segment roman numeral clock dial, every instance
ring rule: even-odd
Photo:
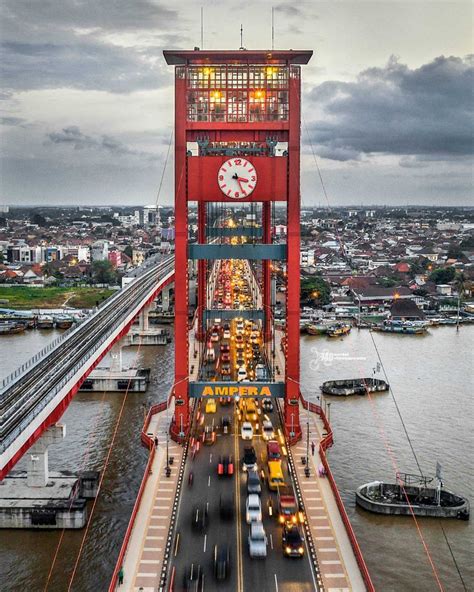
[[[257,181],[257,173],[253,164],[242,158],[232,158],[223,163],[218,172],[218,183],[221,190],[227,197],[234,199],[242,199],[248,197],[255,189]]]

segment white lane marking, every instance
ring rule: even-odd
[[[274,548],[273,543],[273,538],[271,532],[270,534],[270,541],[271,549],[273,549]]]
[[[209,462],[212,463],[212,453],[210,453],[210,455]]]
[[[325,565],[341,565],[341,561],[339,560],[322,560],[321,563]]]
[[[324,577],[327,578],[344,578],[346,577],[344,573],[335,573],[329,574],[325,572],[324,573]]]
[[[275,588],[276,592],[278,592],[278,581],[277,576],[278,575],[274,574],[275,584]]]
[[[204,543],[203,550],[204,554],[206,552],[207,540],[207,533],[204,537]]]
[[[330,536],[328,537],[315,537],[315,540],[320,541],[334,541],[334,537]]]
[[[337,552],[337,548],[333,547],[328,547],[326,548],[320,548],[319,547],[318,552]]]
[[[208,481],[208,487],[210,487],[211,476],[209,474]]]

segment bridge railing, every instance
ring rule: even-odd
[[[156,448],[153,439],[149,436],[148,431],[149,425],[151,420],[154,415],[163,411],[170,406],[174,392],[171,391],[167,399],[151,407],[146,416],[140,435],[141,442],[150,452],[143,476],[126,530],[122,544],[109,587],[109,592],[113,592],[116,588],[118,577],[118,573],[122,565],[135,522],[136,518],[147,482],[150,475],[153,462],[156,452]]]
[[[319,443],[319,454],[331,487],[342,520],[354,553],[360,571],[368,592],[375,592],[374,586],[355,534],[348,516],[341,496],[327,459],[325,451],[333,444],[333,431],[326,415],[320,405],[318,405],[306,400],[300,391],[300,397],[303,408],[307,409],[311,412],[318,414],[323,422],[326,431]]]
[[[122,297],[124,292],[134,286],[147,275],[153,273],[152,268],[143,274],[139,275],[123,289],[118,291],[109,298],[101,302],[89,316],[77,325],[72,327],[53,340],[9,375],[4,378],[1,383],[1,390],[4,390],[18,378],[24,375],[28,370],[46,357],[50,353],[57,348],[72,335],[81,328],[82,324],[91,320],[100,312],[105,308],[112,306],[118,298]],[[156,264],[166,264],[166,259]]]
[[[67,371],[67,372],[48,392],[35,406],[35,415],[37,416],[55,397],[64,387],[64,386],[74,378],[84,366],[104,344],[114,332],[116,332],[121,323],[126,323],[127,316],[126,313],[120,321],[101,334],[99,339],[75,365]],[[26,414],[22,420],[8,435],[2,442],[0,446],[0,450],[3,451],[10,445],[11,441],[15,440],[31,422],[30,414]],[[106,348],[97,359],[92,367],[96,366],[107,352],[109,348]],[[133,316],[130,322],[133,323]],[[166,276],[162,279],[165,281]]]

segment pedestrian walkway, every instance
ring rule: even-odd
[[[156,592],[159,588],[159,584],[171,518],[173,505],[175,500],[178,477],[184,449],[170,439],[168,443],[169,456],[173,458],[170,478],[166,477],[165,471],[166,465],[166,438],[173,411],[173,406],[168,410],[152,416],[147,432],[158,438],[158,444],[151,468],[151,473],[146,483],[124,558],[123,564],[124,582],[115,589],[126,592]]]
[[[328,478],[318,475],[318,468],[322,465],[318,450],[321,437],[324,432],[324,425],[319,416],[313,413],[307,413],[300,403],[300,415],[303,434],[302,440],[291,448],[293,455],[298,478],[301,488],[307,517],[316,551],[320,570],[326,592],[364,592],[366,588],[346,530],[342,520]],[[310,478],[306,477],[304,472],[305,466],[301,461],[301,457],[306,457],[307,451],[307,428],[309,422],[310,441],[315,443],[315,450],[313,456],[310,445],[309,456]]]

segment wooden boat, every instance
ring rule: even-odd
[[[326,333],[328,337],[341,337],[348,334],[351,330],[351,326],[350,325],[342,324],[338,324],[329,328]]]
[[[42,329],[50,329],[54,327],[54,321],[52,316],[48,315],[39,315],[37,319],[36,324],[37,328]]]
[[[25,331],[26,327],[24,324],[12,321],[2,321],[0,324],[0,335],[6,335],[17,334]]]
[[[372,329],[373,331],[389,333],[404,334],[424,334],[427,330],[426,323],[418,323],[407,321],[385,321],[383,324],[375,325]]]
[[[372,378],[360,378],[356,379],[346,379],[326,381],[321,385],[320,389],[324,394],[338,396],[363,395],[370,393],[387,391],[389,388],[389,384],[383,380]]]
[[[54,323],[56,327],[56,328],[63,329],[67,329],[71,327],[74,321],[73,317],[72,317],[68,315],[55,315],[53,318]]]
[[[387,483],[376,481],[362,485],[356,491],[356,504],[368,511],[380,514],[393,515],[411,515],[440,518],[455,518],[468,521],[470,514],[470,502],[464,497],[453,493],[443,488],[443,483],[438,476],[438,488],[430,485],[434,478],[407,474],[397,473],[396,483]]]

